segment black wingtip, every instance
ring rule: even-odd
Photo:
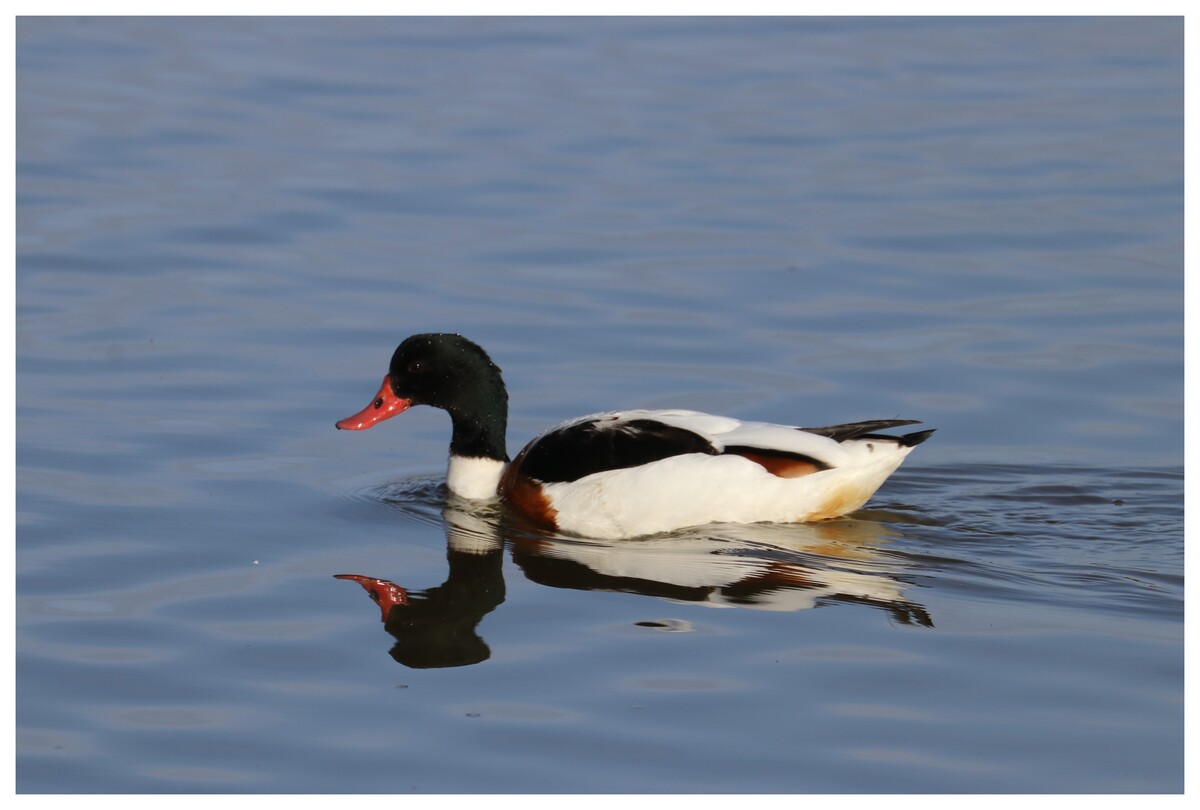
[[[807,432],[825,436],[839,442],[849,441],[854,439],[873,438],[889,439],[899,441],[901,437],[881,435],[874,435],[876,431],[911,425],[920,424],[920,420],[891,419],[889,420],[875,420],[818,427],[797,429]]]
[[[901,445],[909,447],[913,447],[927,440],[937,429],[931,429],[902,435],[898,439]]]

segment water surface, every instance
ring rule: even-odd
[[[21,792],[1174,792],[1183,790],[1183,51],[1180,19],[119,19],[22,18],[17,25],[17,780]],[[709,526],[630,544],[543,535],[444,493],[446,415],[420,408],[362,435],[332,429],[375,391],[396,342],[416,331],[460,331],[485,346],[504,370],[511,394],[510,453],[554,421],[613,407],[685,407],[790,424],[915,417],[938,429],[863,511],[810,526]]]

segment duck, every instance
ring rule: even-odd
[[[634,409],[593,414],[566,421],[536,436],[511,461],[506,449],[508,394],[500,369],[481,346],[456,333],[429,333],[410,336],[396,347],[378,393],[364,409],[335,423],[340,430],[363,431],[421,404],[447,411],[452,423],[446,484],[452,495],[472,501],[499,501],[538,529],[604,540],[636,538],[710,524],[799,523],[838,518],[862,507],[916,446],[928,439],[934,429],[891,435],[880,431],[921,423],[914,419],[882,419],[815,427],[798,427],[747,421],[689,410]]]

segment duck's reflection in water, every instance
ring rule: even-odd
[[[634,593],[680,602],[775,611],[798,611],[833,603],[858,603],[884,609],[898,622],[932,627],[932,619],[922,606],[904,597],[909,585],[896,577],[909,566],[883,550],[896,533],[884,523],[849,518],[810,524],[713,525],[640,540],[600,541],[548,535],[508,524],[498,510],[462,502],[452,496],[443,511],[449,573],[443,585],[414,592],[388,580],[360,575],[336,575],[359,583],[380,607],[385,628],[396,640],[390,654],[397,662],[412,668],[467,666],[487,659],[491,651],[476,629],[481,619],[504,601],[503,548],[508,544],[513,559],[529,580],[552,587]]]

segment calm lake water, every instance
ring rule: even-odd
[[[1183,22],[1179,19],[21,19],[17,20],[16,491],[17,789],[23,792],[1175,792],[1183,790]],[[616,407],[684,407],[799,425],[903,416],[939,429],[861,511],[839,521],[799,526],[713,526],[626,544],[528,534],[493,511],[450,500],[442,486],[449,419],[425,407],[360,435],[333,429],[376,391],[395,344],[415,331],[460,331],[485,346],[504,370],[511,391],[510,452],[559,419]]]

